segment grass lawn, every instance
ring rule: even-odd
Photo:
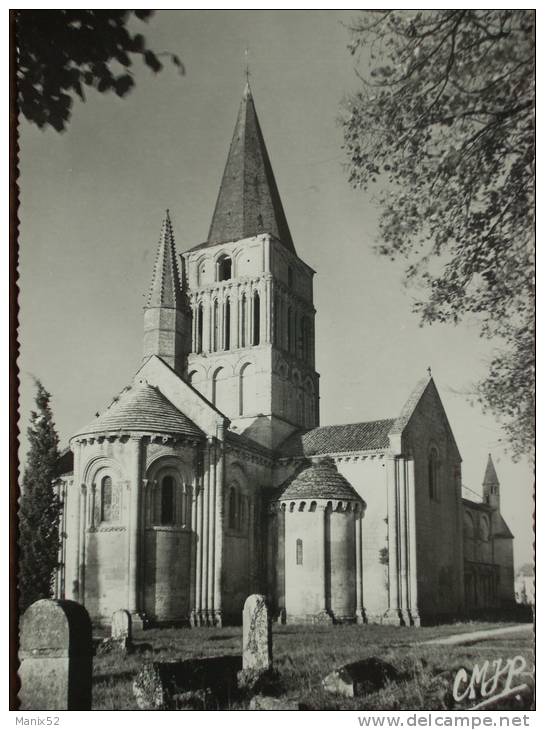
[[[452,678],[461,666],[470,671],[476,663],[523,656],[530,670],[534,669],[534,641],[532,632],[500,636],[463,645],[423,645],[419,643],[434,638],[483,629],[499,628],[514,624],[477,622],[465,622],[417,629],[413,628],[367,625],[363,626],[289,626],[275,625],[273,631],[273,659],[281,681],[280,695],[299,701],[304,709],[315,710],[331,709],[372,710],[380,709],[425,710],[464,709],[463,705],[455,705],[452,696]],[[221,628],[174,628],[152,629],[135,633],[135,642],[139,647],[137,652],[124,656],[113,654],[95,657],[93,668],[93,710],[138,710],[132,691],[132,682],[143,663],[153,661],[176,661],[206,657],[235,656],[241,654],[241,627]],[[322,678],[338,666],[373,656],[393,664],[402,676],[398,681],[364,697],[349,699],[326,693],[321,686]],[[528,709],[530,705],[527,698],[521,702],[503,700],[502,709]],[[228,709],[245,710],[248,703],[239,700],[231,702]],[[478,698],[464,707],[476,704]],[[217,709],[209,706],[202,709]]]

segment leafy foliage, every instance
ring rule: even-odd
[[[476,398],[502,420],[514,457],[532,452],[534,420],[534,250],[533,233],[534,199],[535,14],[528,10],[480,10],[459,9],[428,11],[367,11],[352,29],[351,51],[357,58],[361,88],[350,100],[344,123],[345,147],[349,156],[349,182],[364,189],[378,182],[377,198],[381,211],[379,252],[393,259],[400,256],[407,258],[407,281],[420,291],[415,307],[423,323],[454,322],[469,316],[479,323],[481,335],[498,343],[497,353],[490,363],[490,375],[476,387]],[[365,57],[369,68],[361,72]]]
[[[20,610],[24,611],[33,601],[51,596],[53,575],[58,562],[60,503],[56,493],[56,471],[59,457],[57,437],[49,404],[50,396],[45,390],[40,382],[36,381],[37,390],[36,401],[37,410],[32,412],[28,432],[30,446],[27,465],[23,477],[19,516],[19,584]]]
[[[131,68],[134,56],[140,56],[146,66],[156,74],[164,67],[157,55],[167,55],[183,74],[183,65],[175,54],[158,54],[147,48],[145,38],[139,33],[131,34],[127,26],[132,16],[146,22],[153,13],[148,10],[23,10],[16,13],[17,75],[17,98],[19,111],[31,122],[41,128],[50,126],[59,131],[65,130],[70,117],[74,95],[85,100],[84,86],[92,87],[101,92],[113,91],[118,97],[123,97],[135,86]]]

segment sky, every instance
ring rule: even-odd
[[[34,397],[33,376],[39,377],[52,395],[52,408],[62,444],[130,381],[142,358],[143,304],[149,287],[163,213],[169,207],[179,253],[206,239],[245,81],[245,51],[247,47],[253,96],[297,253],[315,271],[316,367],[321,377],[321,424],[332,424],[395,417],[430,366],[462,456],[462,481],[470,498],[478,499],[488,453],[492,454],[501,484],[502,512],[515,536],[515,566],[532,560],[533,471],[527,460],[514,464],[502,446],[503,433],[495,419],[467,401],[474,384],[485,375],[493,344],[479,338],[477,322],[420,327],[412,308],[418,293],[403,286],[403,261],[392,262],[374,253],[378,215],[372,195],[349,187],[340,121],[346,97],[359,86],[353,59],[347,48],[354,11],[158,11],[147,25],[134,20],[131,28],[144,34],[150,49],[177,53],[185,67],[185,76],[165,59],[165,70],[156,76],[136,59],[133,69],[136,88],[124,99],[89,91],[85,103],[77,101],[66,133],[38,129],[20,120],[20,381],[20,428],[25,431]],[[24,459],[26,440],[23,436],[20,456]]]

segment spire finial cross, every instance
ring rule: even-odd
[[[251,74],[249,68],[249,49],[250,48],[246,47],[244,52],[245,58],[245,74],[246,82],[249,83],[249,78]]]
[[[430,378],[431,378],[432,374],[431,366],[428,366],[427,371]]]

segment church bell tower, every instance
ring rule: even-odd
[[[207,240],[183,254],[192,319],[191,345],[187,363],[187,380],[231,420],[231,429],[273,449],[296,429],[312,428],[318,424],[319,377],[315,370],[314,339],[313,270],[297,256],[280,198],[249,85],[246,84]]]

